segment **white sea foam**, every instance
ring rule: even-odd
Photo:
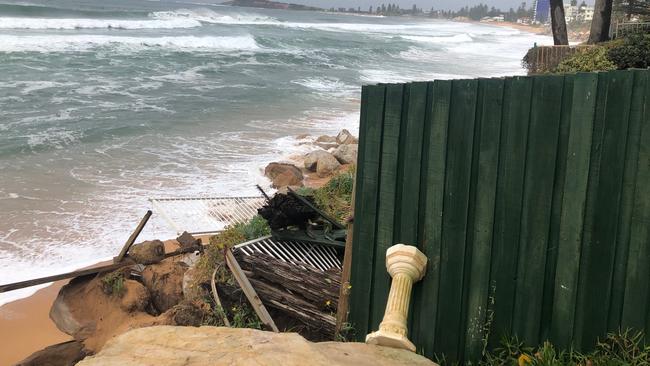
[[[421,42],[439,44],[456,44],[460,43],[473,42],[473,40],[471,36],[467,34],[454,34],[456,35],[442,36],[409,36],[403,35],[402,38],[414,41]]]
[[[350,97],[355,95],[355,93],[359,92],[359,88],[356,86],[344,83],[339,78],[317,77],[312,77],[310,78],[300,79],[290,81],[293,83],[306,87],[315,91],[320,95],[329,96],[338,98],[345,97]]]
[[[0,52],[65,52],[86,51],[102,47],[110,47],[118,51],[135,52],[151,49],[166,49],[174,51],[206,51],[211,52],[234,51],[253,51],[261,49],[251,35],[237,36],[188,36],[166,37],[139,37],[96,35],[74,35],[70,36],[58,35],[35,35],[31,36],[7,35],[0,35]]]
[[[200,21],[188,18],[156,19],[128,20],[130,19],[95,19],[73,18],[62,18],[0,17],[0,29],[31,29],[35,30],[56,29],[162,29],[187,28],[201,27]]]
[[[166,11],[154,12],[150,14],[150,18],[168,21],[173,20],[184,20],[195,21],[214,24],[239,24],[243,25],[264,24],[275,24],[280,23],[274,18],[257,14],[246,13],[230,14],[221,14],[206,8],[199,8],[197,9],[179,9],[172,11]]]

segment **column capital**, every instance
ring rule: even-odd
[[[386,267],[389,274],[393,277],[400,273],[405,273],[415,282],[420,281],[426,272],[427,258],[417,247],[403,244],[396,244],[387,249],[386,256]]]

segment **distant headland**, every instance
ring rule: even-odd
[[[266,0],[232,0],[222,3],[225,5],[245,7],[265,8],[274,9],[297,10],[301,10],[320,11],[325,10],[321,8],[290,3],[286,3]]]

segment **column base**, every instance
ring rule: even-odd
[[[405,336],[393,333],[389,333],[381,330],[368,334],[366,337],[366,343],[394,348],[405,349],[415,352],[416,348],[414,344]]]

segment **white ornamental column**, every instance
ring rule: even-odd
[[[392,282],[383,319],[377,331],[366,336],[366,343],[397,348],[407,349],[416,352],[416,347],[407,337],[407,324],[409,305],[413,283],[421,280],[425,273],[427,261],[427,257],[414,246],[397,244],[387,249],[386,255],[386,267],[392,278]]]

